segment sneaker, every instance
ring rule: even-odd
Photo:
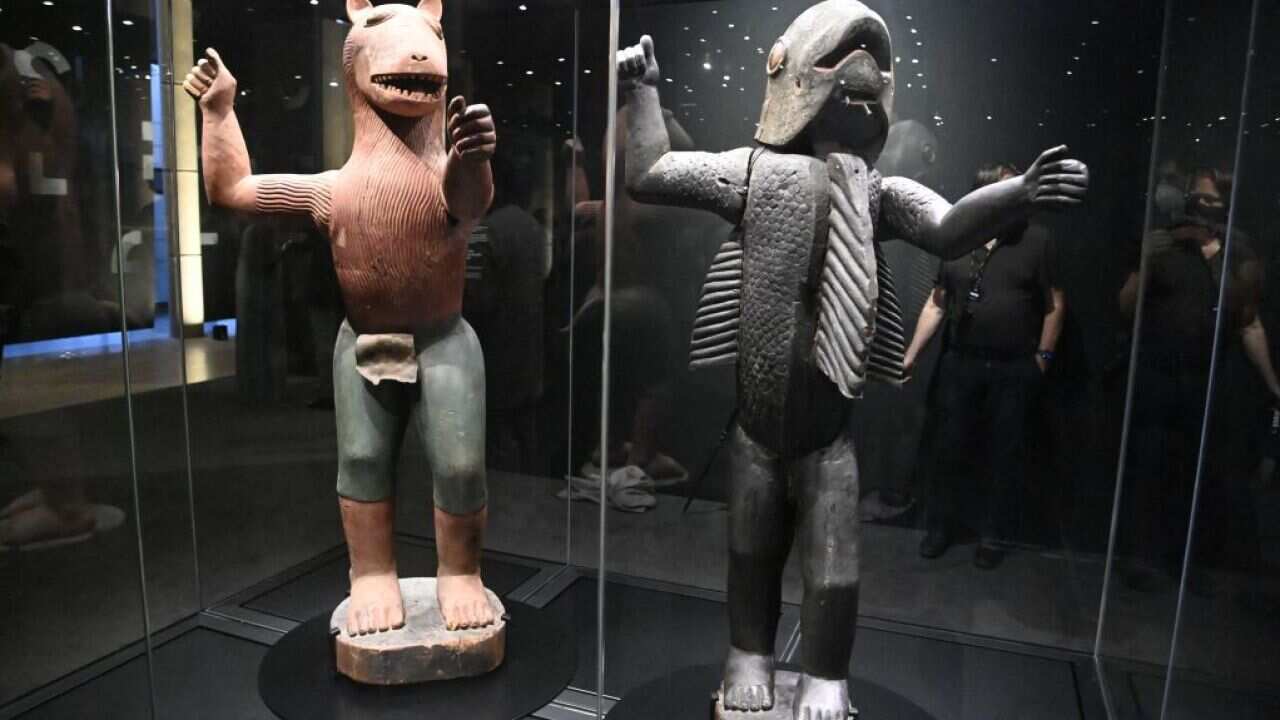
[[[927,559],[935,559],[942,556],[951,545],[951,538],[948,532],[942,529],[935,528],[928,531],[925,537],[920,544],[919,551],[920,556]]]

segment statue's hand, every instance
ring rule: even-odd
[[[625,88],[633,87],[642,84],[656,87],[660,78],[660,70],[656,59],[653,40],[650,36],[646,35],[641,37],[640,44],[619,51],[617,59],[619,80],[620,85]]]
[[[1067,157],[1068,148],[1064,145],[1046,151],[1037,159],[1022,177],[1028,201],[1033,208],[1039,210],[1055,210],[1071,208],[1083,203],[1089,184],[1089,169],[1083,162]]]
[[[489,107],[483,104],[469,105],[462,96],[452,99],[448,109],[448,132],[455,152],[463,159],[476,162],[487,162],[494,156],[497,141],[495,124]]]
[[[237,88],[237,81],[224,64],[216,50],[209,48],[207,52],[207,58],[202,59],[193,67],[184,80],[183,87],[189,95],[198,101],[203,111],[214,113],[226,113],[232,111]]]

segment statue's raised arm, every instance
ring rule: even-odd
[[[327,225],[331,210],[333,173],[314,175],[252,175],[250,156],[234,107],[238,83],[215,49],[209,48],[204,57],[188,73],[182,84],[186,92],[198,101],[203,114],[202,166],[206,192],[211,203],[216,206],[246,212],[310,215],[322,227]]]
[[[692,152],[673,152],[657,88],[660,76],[652,39],[645,35],[638,45],[621,50],[618,55],[618,70],[626,104],[624,116],[628,131],[626,135],[626,186],[632,197],[641,202],[679,206],[710,211],[735,224],[741,220],[746,203],[748,168],[752,151],[746,148],[720,153]]]

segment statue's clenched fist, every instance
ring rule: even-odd
[[[480,162],[491,160],[495,152],[497,139],[495,124],[489,107],[483,104],[469,105],[462,96],[452,99],[448,109],[448,133],[455,152],[464,159]]]
[[[650,36],[646,35],[641,37],[640,44],[620,50],[617,57],[619,82],[624,88],[640,84],[656,86],[660,78],[660,70],[656,59],[653,40]]]
[[[227,112],[232,109],[238,82],[224,64],[216,50],[210,48],[206,51],[207,57],[200,60],[185,77],[183,87],[189,95],[198,100],[202,109],[207,112]]]

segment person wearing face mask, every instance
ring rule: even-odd
[[[1168,229],[1157,230],[1143,242],[1148,267],[1134,398],[1132,453],[1128,459],[1133,488],[1124,510],[1131,519],[1131,531],[1125,545],[1131,563],[1123,575],[1128,584],[1139,589],[1154,589],[1163,574],[1176,579],[1180,570],[1201,444],[1211,369],[1217,353],[1215,395],[1207,421],[1204,468],[1195,553],[1197,567],[1221,561],[1232,537],[1250,538],[1250,531],[1227,533],[1248,520],[1249,504],[1238,493],[1261,453],[1260,442],[1266,433],[1249,431],[1254,426],[1265,431],[1265,407],[1257,407],[1259,396],[1280,407],[1280,384],[1271,357],[1266,330],[1259,312],[1263,286],[1263,265],[1245,233],[1227,228],[1233,179],[1228,172],[1200,168],[1189,177],[1183,211]],[[1118,297],[1122,312],[1132,318],[1138,303],[1139,272],[1131,272]],[[1202,585],[1208,575],[1197,571],[1192,585]]]
[[[965,477],[956,474],[960,458],[971,457],[975,442],[985,447],[989,480],[976,524],[982,538],[974,554],[974,565],[985,570],[999,566],[1004,554],[995,542],[1001,537],[1003,520],[1014,515],[1010,502],[1019,483],[1027,475],[1028,421],[1044,375],[1050,368],[1065,319],[1066,299],[1054,276],[1052,242],[1043,228],[1024,223],[1006,231],[969,255],[942,265],[934,290],[922,311],[904,363],[910,374],[920,354],[942,328],[945,351],[937,369],[932,392],[938,415],[936,466],[931,488],[925,497],[926,533],[919,550],[923,558],[941,557],[952,543],[963,498],[967,496]],[[979,170],[974,189],[1019,175],[1012,165],[993,165]]]

